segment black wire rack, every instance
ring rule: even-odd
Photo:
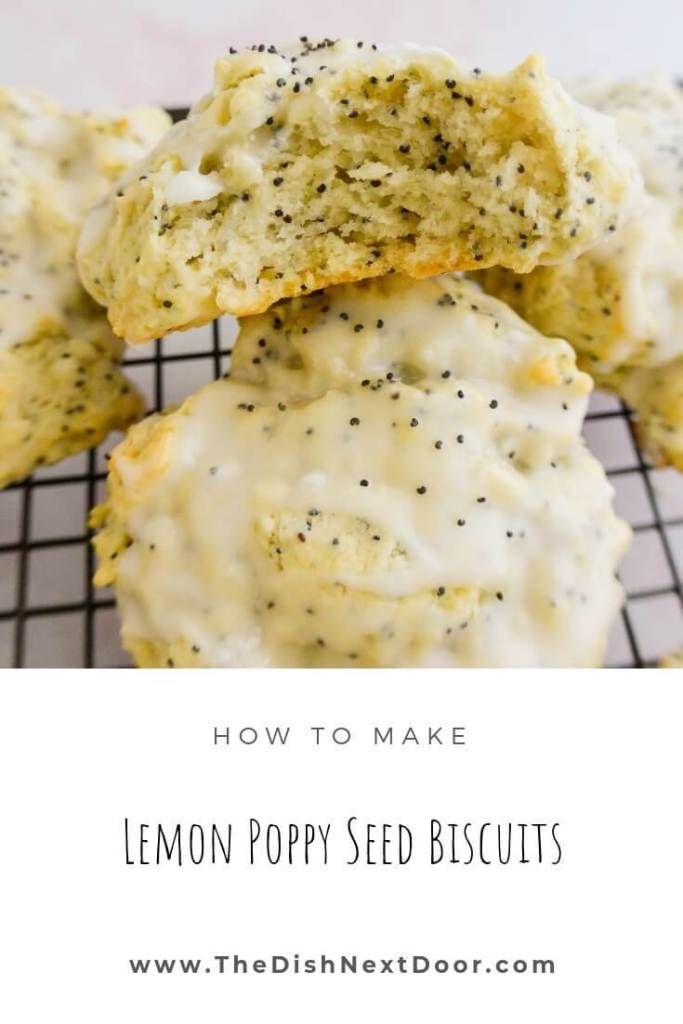
[[[94,556],[90,532],[85,526],[90,509],[102,498],[106,469],[105,455],[118,440],[114,436],[99,448],[33,474],[31,478],[0,492],[0,665],[14,667],[111,667],[125,665],[128,660],[118,644],[118,629],[113,594],[93,589]],[[611,640],[608,665],[624,667],[648,667],[662,655],[683,646],[683,474],[652,467],[637,447],[628,410],[613,397],[596,394],[586,420],[585,433],[589,445],[602,461],[616,490],[618,511],[632,523],[635,543],[621,568],[627,599]],[[129,350],[124,364],[129,375],[147,397],[150,412],[178,402],[202,384],[219,377],[228,369],[234,325],[225,319],[196,330],[169,336],[144,348]]]

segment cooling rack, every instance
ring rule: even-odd
[[[103,497],[107,453],[118,439],[115,435],[99,448],[35,472],[31,478],[0,493],[0,667],[116,667],[131,664],[118,642],[118,624],[112,593],[93,589],[94,556],[85,524],[89,510]],[[603,464],[615,488],[617,510],[634,528],[634,542],[620,569],[627,599],[611,635],[606,665],[645,668],[683,644],[683,473],[652,467],[636,446],[628,409],[613,397],[598,392],[593,396],[584,431],[587,443]],[[172,335],[149,346],[131,350],[124,364],[128,373],[146,397],[150,412],[176,403],[203,384],[226,373],[236,326],[225,318],[206,327]],[[183,112],[173,111],[176,120]]]

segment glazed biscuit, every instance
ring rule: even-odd
[[[610,238],[576,260],[552,267],[540,267],[525,276],[498,269],[487,270],[483,276],[485,289],[505,300],[542,332],[566,337],[577,350],[580,365],[602,386],[615,390],[635,408],[641,442],[654,459],[683,467],[683,395],[680,360],[683,355],[683,93],[673,80],[659,76],[604,86],[584,86],[577,91],[581,99],[614,116],[622,140],[637,160],[648,192],[643,209]]]
[[[619,225],[640,196],[641,183],[633,161],[618,144],[612,122],[575,104],[535,56],[500,77],[464,68],[443,51],[404,47],[379,51],[360,42],[327,40],[282,51],[261,46],[218,60],[213,89],[110,194],[90,216],[79,242],[79,267],[86,289],[106,308],[115,333],[134,343],[205,322],[223,313],[255,315],[282,298],[398,270],[415,278],[499,264],[523,272],[582,253]]]
[[[122,619],[122,641],[141,666],[429,666],[596,665],[602,660],[607,631],[623,597],[613,571],[628,541],[628,528],[613,515],[611,485],[579,436],[591,386],[567,343],[539,335],[503,304],[453,274],[419,282],[393,275],[281,302],[268,312],[242,321],[229,376],[205,387],[176,410],[136,425],[111,457],[107,502],[95,511],[98,586],[114,586]]]
[[[101,116],[68,112],[42,96],[2,88],[0,92],[0,487],[28,476],[40,464],[51,463],[99,443],[111,430],[124,428],[143,413],[142,399],[118,370],[123,344],[113,335],[102,312],[79,285],[75,264],[76,240],[85,214],[133,160],[140,158],[170,123],[163,111],[143,108],[123,115]]]
[[[621,395],[634,413],[634,429],[640,445],[656,465],[672,465],[683,473],[683,357],[669,363],[656,367],[643,367],[626,369],[606,379],[606,385]]]

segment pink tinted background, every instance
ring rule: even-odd
[[[0,18],[1,79],[8,84],[41,89],[70,104],[90,106],[147,101],[183,106],[209,88],[212,60],[230,46],[262,41],[280,43],[300,36],[350,35],[378,42],[407,41],[440,46],[479,66],[502,69],[535,50],[546,54],[551,69],[562,76],[601,71],[626,73],[659,67],[683,73],[683,3],[679,0],[623,0],[618,4],[601,0],[574,0],[571,4],[542,0],[424,0],[374,3],[370,0],[242,0],[238,4],[229,0],[68,0],[3,0]]]

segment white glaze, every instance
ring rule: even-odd
[[[222,180],[215,174],[201,174],[196,170],[186,170],[177,173],[165,186],[165,195],[168,205],[184,204],[211,199],[220,193],[223,188]]]
[[[353,647],[361,663],[443,665],[556,665],[597,663],[621,591],[612,574],[628,532],[611,511],[611,486],[579,437],[590,383],[576,368],[569,345],[541,338],[501,303],[482,294],[475,285],[452,278],[406,283],[395,277],[364,286],[331,289],[291,324],[281,306],[244,322],[235,350],[233,379],[211,384],[156,428],[156,440],[139,455],[135,443],[116,453],[114,470],[121,482],[112,499],[118,523],[134,540],[115,562],[124,638],[197,646],[201,663],[217,666],[315,664],[316,639],[324,639],[326,663],[348,664]],[[259,539],[290,516],[302,536],[282,541],[282,564]],[[439,609],[438,589],[468,588],[470,597],[449,616]],[[332,516],[341,543],[315,541]],[[381,635],[382,654],[370,658],[366,631]],[[455,306],[443,305],[444,293],[454,296]],[[285,317],[284,328],[274,326],[278,313]],[[340,583],[349,593],[339,600]]]
[[[77,277],[74,256],[77,235],[89,209],[103,196],[112,181],[133,160],[138,159],[162,132],[167,115],[147,107],[126,114],[90,115],[65,111],[39,94],[24,94],[9,88],[0,90],[0,347],[5,348],[31,339],[37,331],[62,328],[66,310],[85,299]]]
[[[591,258],[615,265],[623,282],[624,311],[626,332],[622,345],[613,347],[609,361],[597,368],[607,373],[625,363],[652,366],[663,365],[683,353],[683,93],[669,76],[658,74],[639,79],[612,83],[583,82],[575,84],[573,91],[579,99],[614,117],[621,141],[634,156],[642,173],[647,195],[642,210],[610,239],[591,250]],[[634,338],[638,347],[633,352]]]

